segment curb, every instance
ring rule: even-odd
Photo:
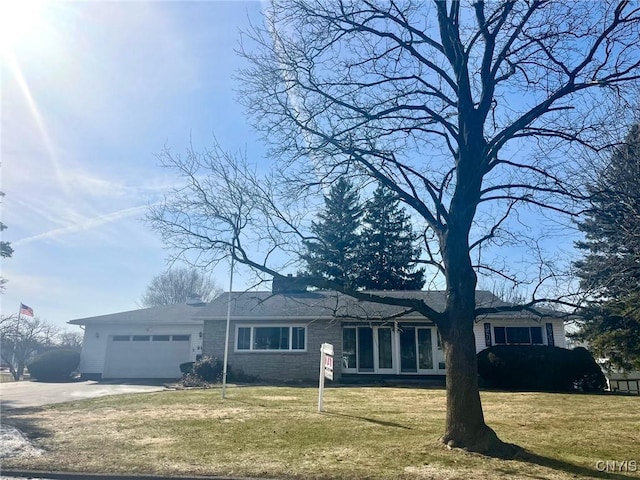
[[[127,475],[115,474],[100,474],[72,472],[57,472],[30,470],[0,469],[0,475],[17,477],[59,480],[71,479],[72,480],[270,480],[265,478],[258,479],[254,477],[209,476],[204,475],[188,476],[183,476],[136,474]]]

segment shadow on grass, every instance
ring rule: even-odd
[[[232,397],[227,397],[227,401],[228,400],[244,405],[255,407],[268,408],[270,407],[266,404],[255,401],[249,401],[244,399],[240,399]]]
[[[42,411],[42,407],[24,407],[20,408],[12,407],[12,401],[2,401],[2,424],[16,428],[28,438],[31,440],[50,437],[52,435],[50,431],[38,426],[37,421],[26,416],[32,413],[36,413]]]
[[[398,423],[380,420],[354,415],[350,415],[341,413],[329,412],[322,412],[323,415],[340,417],[353,419],[360,420],[382,426],[391,427],[409,430],[413,430],[413,428]]]
[[[554,458],[547,457],[536,454],[525,449],[520,450],[511,460],[536,465],[582,477],[593,478],[617,480],[625,480],[639,477],[632,475],[627,475],[626,472],[619,472],[603,471],[597,468],[595,459],[593,463],[593,468],[574,464],[569,462]],[[602,469],[606,466],[603,462]],[[604,458],[600,461],[606,461]]]

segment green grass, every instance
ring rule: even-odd
[[[4,460],[4,467],[89,472],[255,476],[286,478],[433,478],[437,479],[548,478],[640,478],[640,472],[598,472],[596,461],[640,460],[640,398],[630,396],[484,392],[482,396],[486,420],[503,440],[521,445],[528,452],[517,460],[504,461],[444,448],[437,440],[444,428],[445,402],[442,389],[348,387],[327,389],[325,401],[326,413],[316,414],[317,390],[312,388],[270,387],[240,387],[228,389],[227,400],[221,401],[219,389],[179,391],[108,397],[53,406],[10,417],[7,422],[26,426],[39,437],[36,444],[46,451],[45,455]]]

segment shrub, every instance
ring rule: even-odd
[[[228,365],[227,380],[231,382],[240,383],[255,383],[259,381],[259,377],[254,375],[247,374],[241,368],[235,369]]]
[[[590,353],[582,348],[571,350],[551,346],[525,345],[517,346],[494,346],[482,351],[478,355],[478,370],[481,377],[489,386],[506,389],[546,391],[568,391],[576,389],[584,391],[602,391],[606,383],[604,376]]]
[[[199,361],[195,362],[192,369],[192,373],[203,380],[210,383],[216,383],[222,381],[223,363],[214,357],[204,357]]]
[[[80,353],[76,351],[63,349],[49,351],[37,356],[27,366],[28,370],[32,378],[42,381],[67,381],[71,379],[71,374],[77,369],[80,359]]]
[[[218,383],[222,381],[223,367],[223,363],[216,358],[215,357],[205,357],[193,363],[191,370],[183,376],[182,382],[184,386],[205,386],[209,384]]]
[[[581,391],[588,392],[603,391],[607,386],[606,378],[600,367],[595,360],[590,352],[586,349],[582,347],[575,347],[572,352],[574,357],[575,363],[574,367],[577,374],[577,378],[574,383],[575,388]]]
[[[195,362],[186,362],[180,364],[179,367],[182,374],[188,374],[192,372],[193,366]]]
[[[204,381],[192,373],[188,373],[183,375],[181,382],[184,387],[206,387],[210,386],[210,383]]]

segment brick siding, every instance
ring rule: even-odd
[[[228,355],[228,363],[232,370],[240,370],[249,375],[256,376],[259,380],[281,382],[317,382],[319,374],[320,352],[320,344],[325,343],[331,343],[334,347],[334,381],[339,381],[341,372],[342,344],[342,328],[340,322],[336,321],[330,322],[322,320],[306,323],[306,334],[307,348],[306,352],[288,351],[258,351],[238,352],[234,351],[236,330],[236,325],[247,326],[255,325],[266,326],[276,322],[242,321],[231,321]],[[218,320],[204,321],[203,348],[203,355],[216,357],[222,360],[224,356],[224,343],[226,322]],[[295,325],[305,325],[305,322],[290,322]],[[278,322],[278,325],[284,325],[286,322]]]

